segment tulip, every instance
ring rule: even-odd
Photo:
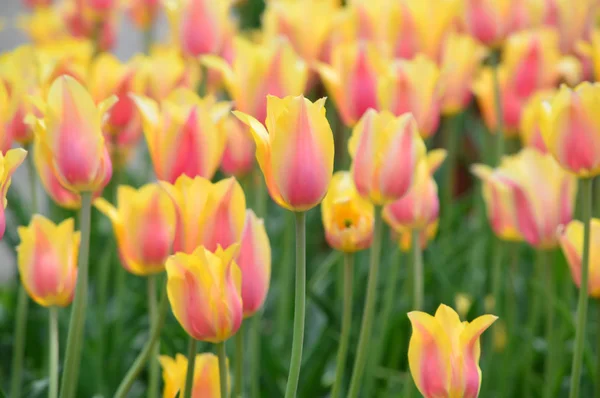
[[[180,175],[186,175],[190,177],[201,176],[209,179],[213,177],[218,167],[225,148],[226,138],[220,130],[219,123],[228,113],[230,109],[230,102],[217,102],[212,96],[201,98],[192,90],[181,88],[171,93],[159,106],[154,100],[141,96],[132,96],[134,102],[142,116],[143,128],[155,172],[158,179],[174,183]]]
[[[17,249],[19,271],[22,283],[33,300],[44,307],[57,306],[65,307],[69,305],[73,298],[77,273],[77,257],[79,248],[80,234],[74,231],[74,221],[71,217],[57,226],[44,217],[36,214],[28,227],[19,227],[18,232],[21,242]]]
[[[42,112],[44,116],[36,120],[35,125],[36,140],[40,140],[40,148],[57,179],[63,187],[76,192],[92,192],[102,189],[110,179],[112,172],[111,161],[104,143],[101,127],[102,116],[116,100],[112,97],[103,102],[97,108],[89,93],[74,78],[67,76],[58,78],[51,86]]]
[[[188,334],[194,339],[216,343],[223,342],[237,332],[242,322],[243,310],[241,292],[241,271],[234,259],[239,249],[239,245],[235,244],[224,250],[219,247],[214,253],[201,246],[190,254],[178,253],[168,258],[166,264],[166,269],[168,278],[167,285],[168,298],[175,317]]]
[[[219,366],[217,356],[211,353],[196,354],[195,360],[193,388],[191,396],[195,398],[221,398],[219,379]],[[188,365],[188,361],[186,357],[181,354],[177,354],[175,358],[162,355],[159,358],[163,371],[163,378],[165,382],[165,387],[163,395],[164,398],[175,398],[178,392],[182,391],[179,396],[184,396],[183,392],[185,385],[185,378]]]
[[[10,120],[13,115],[10,106],[10,99],[5,86],[0,80],[0,153],[4,154],[9,150],[12,144],[13,138],[13,129],[9,128],[8,124],[10,123]]]
[[[413,183],[415,171],[418,164],[425,152],[425,145],[420,137],[415,120],[411,114],[405,114],[395,118],[390,112],[384,111],[378,113],[371,109],[366,112],[354,128],[349,143],[349,151],[353,159],[352,174],[356,188],[360,195],[369,198],[375,205],[384,205],[402,197],[407,194]]]
[[[243,176],[249,173],[252,169],[254,165],[254,160],[255,148],[254,141],[250,132],[248,126],[242,124],[237,118],[230,116],[225,119],[222,124],[222,134],[226,135],[227,139],[225,150],[222,157],[220,168],[226,175]]]
[[[523,146],[536,148],[538,150],[543,153],[547,153],[548,150],[542,136],[541,130],[542,120],[544,113],[544,102],[552,98],[555,93],[554,89],[547,91],[541,91],[535,94],[528,100],[523,109],[521,118],[519,131],[521,140]]]
[[[374,218],[374,207],[369,201],[360,196],[354,185],[351,173],[345,171],[341,171],[334,174],[327,194],[323,200],[321,208],[322,220],[324,226],[326,239],[329,245],[335,249],[348,253],[354,252],[368,248],[373,238]]]
[[[154,22],[160,10],[161,1],[157,0],[129,0],[127,3],[127,11],[134,24],[138,29],[145,30],[149,29]]]
[[[174,235],[175,216],[172,203],[169,197],[158,185],[148,184],[137,190],[128,186],[119,186],[117,192],[117,208],[102,198],[96,199],[95,206],[110,219],[113,225],[122,263],[125,269],[134,274],[144,276],[164,271],[164,264],[170,253]]]
[[[551,100],[544,103],[543,115],[541,127],[542,136],[549,151],[555,158],[561,166],[582,178],[592,177],[600,174],[600,119],[596,110],[596,105],[600,99],[600,83],[591,84],[584,81],[573,90],[563,85],[558,92]]]
[[[465,0],[463,9],[461,24],[465,32],[469,34],[485,45],[496,45],[503,40],[510,31],[510,25],[514,4],[514,0]]]
[[[197,62],[189,62],[183,58],[179,52],[174,48],[168,47],[153,46],[149,56],[142,61],[142,68],[140,72],[145,80],[146,94],[148,96],[156,101],[161,101],[168,97],[176,88],[183,87],[191,89],[195,89],[199,82],[200,78]]]
[[[441,107],[442,93],[440,86],[440,72],[435,63],[424,56],[420,55],[409,61],[403,60],[392,63],[388,75],[383,78],[380,87],[380,99],[382,109],[387,109],[398,116],[409,112],[413,114],[420,132],[424,138],[432,136],[436,131],[439,124]]]
[[[403,226],[398,226],[394,233],[400,249],[402,252],[406,253],[410,252],[412,247],[413,241],[413,229]],[[439,225],[439,220],[435,220],[419,232],[419,247],[422,252],[426,248],[428,243],[434,239],[437,234]]]
[[[574,3],[568,0],[545,0],[543,23],[557,30],[559,34],[560,48],[562,53],[566,54],[570,54],[574,53],[579,42],[588,38],[590,32],[593,28],[595,11],[598,3],[593,0],[584,0]]]
[[[244,227],[246,203],[243,190],[235,178],[229,178],[213,184],[208,180],[201,177],[190,178],[183,174],[174,184],[161,181],[161,185],[169,195],[175,207],[176,221],[176,228],[174,244],[174,252],[192,253],[199,246],[204,246],[209,250],[214,250],[219,246],[226,248],[240,241]]]
[[[471,100],[472,96],[472,84],[477,70],[486,53],[485,48],[470,36],[459,34],[450,34],[445,43],[442,52],[440,79],[444,88],[442,99],[442,112],[445,114],[455,114],[466,108]]]
[[[87,38],[94,41],[94,45],[97,50],[107,51],[115,45],[117,24],[118,20],[117,5],[115,0],[66,0],[64,4],[62,12],[65,24],[70,32],[74,37]]]
[[[466,318],[473,304],[473,298],[469,294],[463,293],[457,293],[455,296],[455,306],[457,309],[458,316],[462,318]]]
[[[242,290],[241,292],[243,305],[244,317],[249,317],[255,314],[262,306],[266,298],[269,286],[271,271],[271,249],[269,239],[262,219],[257,218],[253,211],[249,209],[246,212],[246,218],[240,245],[240,251],[237,260],[242,276]]]
[[[252,116],[238,111],[233,112],[240,120],[250,127],[257,147],[256,158],[265,177],[265,181],[271,197],[278,205],[296,212],[305,211],[314,207],[320,203],[326,192],[332,175],[334,151],[333,134],[325,115],[324,98],[313,103],[302,96],[293,97],[289,96],[282,99],[269,95],[267,99],[267,109],[266,128]]]
[[[343,123],[347,126],[353,126],[369,108],[378,109],[377,89],[379,78],[386,71],[386,65],[384,56],[373,44],[364,42],[354,42],[340,45],[333,50],[331,65],[319,64],[317,69],[328,91],[333,98],[340,113]]]
[[[559,229],[559,238],[560,245],[568,263],[572,277],[577,287],[581,287],[582,271],[582,251],[584,239],[584,226],[582,222],[577,220],[573,220]],[[595,218],[591,220],[590,253],[588,291],[589,296],[596,298],[600,298],[600,269],[598,259],[600,255],[600,245],[598,241],[600,238],[600,220]]]
[[[237,36],[233,42],[233,61],[231,65],[223,58],[207,56],[202,58],[204,64],[211,68],[223,73],[225,85],[238,110],[252,116],[261,122],[265,121],[267,110],[267,94],[282,97],[293,95],[301,95],[306,87],[308,75],[306,63],[296,54],[288,41],[284,39],[271,41],[266,44],[254,44],[248,40]]]
[[[481,383],[481,370],[478,364],[480,357],[480,346],[479,337],[498,317],[491,315],[483,315],[470,322],[461,322],[457,312],[442,303],[438,308],[434,316],[418,311],[409,312],[408,316],[411,322],[413,331],[409,344],[409,365],[412,376],[418,389],[425,398],[442,397],[455,397],[474,398],[478,396]]]
[[[47,7],[51,5],[52,4],[52,0],[23,0],[24,5],[30,8],[36,8]]]
[[[4,154],[0,151],[0,192],[2,203],[0,207],[0,240],[4,235],[6,224],[5,209],[7,205],[6,195],[12,180],[12,176],[16,169],[24,160],[27,154],[25,150],[19,148],[17,149],[10,149]]]
[[[233,2],[229,0],[220,1],[202,0],[173,0],[165,3],[173,40],[181,49],[184,54],[190,56],[196,56],[204,54],[215,54],[221,50],[227,33],[232,30],[227,26],[233,23],[229,19],[230,8]]]
[[[44,7],[37,7],[30,13],[18,16],[17,21],[17,26],[27,35],[31,42],[37,45],[42,45],[55,40],[59,40],[66,37],[68,33],[62,17],[56,7],[42,6]]]

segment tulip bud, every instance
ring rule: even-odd
[[[184,87],[190,89],[195,89],[200,81],[200,72],[196,60],[185,60],[176,49],[170,47],[154,45],[151,50],[150,57],[142,58],[141,69],[138,73],[142,75],[142,78],[145,82],[146,95],[158,102],[165,99],[177,88]]]
[[[163,271],[165,262],[170,253],[174,237],[175,216],[171,200],[161,187],[155,184],[148,184],[137,190],[128,186],[119,186],[117,192],[117,208],[102,198],[96,199],[95,206],[111,220],[115,234],[122,264],[125,269],[134,274],[144,276]]]
[[[569,265],[572,277],[577,287],[581,287],[582,257],[584,238],[584,225],[581,221],[573,220],[564,227],[559,228],[559,237],[560,245]],[[599,250],[600,246],[598,243],[600,239],[600,219],[593,218],[591,221],[590,234],[589,280],[588,281],[588,293],[591,297],[600,298],[600,252]]]
[[[5,209],[7,205],[6,195],[12,180],[12,176],[16,169],[24,160],[28,152],[20,148],[7,150],[6,154],[0,153],[0,197],[2,201],[2,205],[0,207],[0,240],[4,235],[6,224]]]
[[[68,34],[68,30],[63,21],[63,17],[57,7],[45,7],[37,7],[30,13],[19,15],[16,22],[19,29],[26,34],[31,43],[38,46],[42,45],[65,38]]]
[[[156,175],[158,179],[174,183],[180,175],[191,177],[199,176],[210,179],[215,175],[225,148],[226,138],[222,133],[219,124],[229,112],[231,105],[227,102],[217,102],[212,96],[201,98],[190,89],[180,88],[173,92],[161,103],[161,107],[152,99],[140,96],[133,96],[133,101],[141,113],[146,140]]]
[[[195,339],[215,343],[223,342],[236,333],[241,325],[243,314],[241,291],[241,271],[234,259],[240,246],[236,244],[223,251],[220,246],[213,254],[201,245],[192,254],[178,253],[168,258],[166,268],[168,278],[167,285],[167,291],[172,310],[177,320],[189,335]]]
[[[364,197],[368,197],[374,204],[381,205],[389,203],[404,196],[409,190],[413,183],[416,168],[425,153],[425,146],[419,134],[416,122],[410,113],[395,117],[390,112],[384,111],[378,113],[370,108],[363,116],[353,130],[349,143],[349,152],[353,159],[352,168],[352,174],[357,191]]]
[[[141,30],[146,30],[151,28],[160,10],[161,3],[160,0],[129,0],[127,4],[127,12],[136,27]]]
[[[113,97],[96,107],[89,93],[76,80],[69,76],[62,76],[57,79],[50,88],[45,106],[42,112],[44,116],[36,121],[36,140],[40,141],[43,153],[61,185],[70,190],[77,192],[92,192],[102,189],[110,179],[112,172],[111,160],[105,145],[101,129],[101,120],[104,113],[115,102]]]
[[[462,318],[466,318],[473,304],[473,298],[469,295],[465,293],[457,293],[455,296],[455,306],[457,309],[458,316]]]
[[[249,173],[253,168],[254,164],[255,144],[248,126],[244,125],[236,117],[228,116],[221,125],[222,134],[226,135],[227,139],[225,150],[222,157],[220,169],[227,175],[239,176],[243,176]]]
[[[221,398],[219,374],[219,365],[217,356],[211,353],[196,354],[194,369],[194,375],[191,397],[214,398]],[[188,360],[183,354],[178,354],[173,358],[163,355],[159,356],[159,361],[163,370],[163,379],[165,385],[163,395],[164,398],[175,398],[179,392],[179,396],[184,396]],[[227,365],[227,383],[230,384],[229,369],[228,361],[226,361]]]
[[[462,15],[462,27],[464,31],[486,45],[496,45],[503,40],[510,31],[510,24],[512,16],[514,2],[510,0],[506,1],[488,0],[466,0],[464,3],[464,9]]]
[[[519,131],[522,144],[526,147],[533,147],[543,153],[548,153],[541,131],[542,120],[544,116],[544,102],[550,99],[555,95],[555,90],[550,91],[542,91],[535,94],[527,101],[523,110],[521,118]]]
[[[425,398],[444,397],[453,397],[474,398],[478,396],[481,383],[481,370],[479,366],[480,348],[479,337],[498,317],[491,315],[483,315],[470,322],[461,322],[457,312],[442,303],[438,308],[434,316],[418,311],[409,312],[408,316],[412,324],[413,332],[410,340],[408,353],[410,371],[417,387]]]
[[[440,86],[440,72],[436,64],[424,56],[420,55],[409,61],[401,60],[391,64],[390,73],[382,81],[380,88],[380,99],[382,109],[387,109],[397,116],[407,113],[412,113],[416,121],[420,132],[424,138],[432,136],[436,131],[439,124],[441,107],[442,93]]]
[[[549,151],[562,167],[581,177],[592,177],[600,174],[600,116],[597,111],[597,105],[600,100],[600,84],[584,82],[579,85],[573,90],[563,85],[555,96],[549,101],[544,103],[544,113],[541,128],[542,136]]]
[[[74,231],[74,222],[71,217],[57,226],[44,217],[36,214],[28,227],[19,227],[18,232],[21,242],[17,248],[18,265],[22,283],[33,300],[44,307],[55,306],[65,307],[70,304],[73,298],[77,276],[77,258],[79,249],[80,233]]]
[[[250,126],[256,145],[256,157],[264,176],[270,195],[277,204],[291,211],[305,211],[314,207],[320,203],[326,192],[333,172],[334,147],[333,134],[325,115],[325,97],[313,103],[302,96],[293,97],[289,96],[282,99],[272,96],[267,96],[267,109],[266,128],[252,116],[237,111],[233,112],[241,121]]]

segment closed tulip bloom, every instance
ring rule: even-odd
[[[548,151],[542,136],[541,129],[542,119],[544,116],[544,102],[552,98],[555,93],[554,89],[553,90],[541,91],[533,95],[527,102],[522,112],[519,132],[521,141],[524,146],[535,148],[544,154]]]
[[[80,233],[74,231],[74,222],[72,218],[65,220],[57,226],[44,217],[36,214],[28,227],[18,227],[18,233],[21,241],[17,249],[17,256],[19,271],[23,285],[32,299],[37,303],[45,307],[54,306],[64,307],[69,305],[73,298],[77,276],[77,258],[79,249]]]
[[[600,84],[583,82],[574,89],[569,88],[563,85],[558,92],[552,99],[544,103],[544,112],[541,129],[543,139],[549,151],[563,168],[581,177],[587,178],[600,174],[600,115],[597,111],[597,105],[600,100]]]
[[[226,175],[241,176],[247,175],[252,170],[254,165],[255,145],[249,127],[245,125],[233,116],[228,116],[221,125],[222,133],[226,135],[227,139],[226,146],[221,161],[221,169]]]
[[[323,82],[334,101],[343,121],[346,126],[353,126],[369,108],[378,109],[378,86],[379,78],[387,69],[386,59],[380,50],[373,44],[365,42],[352,42],[337,46],[333,51],[331,65],[319,64],[317,69]]]
[[[160,9],[161,3],[159,0],[128,0],[126,3],[127,12],[134,24],[138,29],[145,30],[150,28],[154,22]]]
[[[409,112],[413,114],[420,132],[424,138],[430,137],[436,132],[440,118],[442,94],[440,76],[440,71],[436,64],[425,56],[419,55],[411,60],[401,60],[391,64],[390,71],[380,84],[380,100],[382,109],[386,109],[398,116]]]
[[[584,226],[582,222],[577,220],[573,220],[559,230],[559,237],[560,245],[569,265],[572,277],[577,287],[581,287],[581,282],[582,256],[584,240]],[[593,217],[591,224],[589,270],[588,292],[590,296],[596,298],[600,298],[600,220]]]
[[[229,112],[231,104],[227,102],[216,102],[215,98],[211,96],[200,98],[194,91],[184,88],[179,88],[170,94],[160,105],[150,98],[134,95],[133,100],[142,116],[143,128],[157,179],[174,183],[180,175],[186,175],[190,177],[201,176],[209,179],[213,177],[219,165],[225,148],[226,136],[222,134],[219,124]]]
[[[177,320],[187,333],[195,339],[215,343],[223,342],[236,333],[241,325],[243,314],[243,309],[241,293],[241,271],[234,259],[240,247],[236,244],[223,251],[219,246],[214,253],[200,245],[192,254],[178,253],[168,258],[166,265],[167,277],[167,291],[172,310]]]
[[[12,176],[16,169],[24,160],[28,152],[20,148],[7,150],[6,154],[0,153],[0,197],[2,201],[0,208],[0,240],[4,235],[6,224],[5,209],[7,205],[6,195],[12,181]]]
[[[574,2],[567,0],[544,0],[544,25],[555,28],[559,34],[560,48],[562,53],[567,54],[573,54],[581,40],[586,40],[594,26],[597,5],[597,1],[593,0],[585,0]]]
[[[244,316],[247,317],[254,315],[263,305],[267,295],[269,287],[271,272],[271,248],[269,239],[264,224],[264,220],[257,217],[252,210],[248,209],[246,212],[246,218],[240,245],[240,250],[237,260],[242,276],[242,299]]]
[[[384,207],[383,214],[384,219],[393,229],[397,229],[403,226],[412,229],[423,229],[438,219],[439,213],[439,201],[437,184],[432,175],[442,163],[446,156],[446,150],[434,150],[429,153],[426,158],[420,161],[416,171],[415,180],[409,192],[403,197]]]
[[[328,192],[323,201],[321,207],[322,220],[325,231],[325,236],[329,245],[335,249],[343,252],[350,253],[369,248],[373,237],[374,221],[374,207],[372,203],[360,196],[354,184],[352,173],[345,171],[339,171],[334,174]]]
[[[183,87],[191,89],[195,89],[200,81],[200,75],[196,60],[185,60],[178,51],[172,47],[155,45],[152,48],[149,56],[143,59],[142,64],[142,68],[139,73],[143,75],[144,82],[146,89],[146,95],[157,101],[161,101],[168,97],[176,88]]]
[[[334,147],[333,134],[325,115],[325,97],[313,103],[302,96],[281,98],[267,96],[267,110],[266,127],[253,117],[244,113],[236,111],[234,113],[241,121],[250,126],[256,145],[256,158],[265,178],[266,184],[271,197],[279,205],[291,211],[306,211],[318,205],[326,194],[333,171]]]
[[[223,57],[207,56],[202,58],[204,64],[213,69],[221,72],[224,78],[225,86],[235,104],[237,110],[249,114],[261,122],[265,121],[267,113],[267,94],[282,98],[291,95],[301,95],[306,87],[308,76],[307,64],[300,58],[286,39],[275,39],[263,44],[255,44],[242,37],[235,37],[233,44],[233,60],[230,65]]]
[[[125,269],[134,274],[143,276],[157,273],[163,271],[166,259],[171,253],[175,229],[175,215],[172,202],[164,190],[156,184],[149,184],[137,189],[127,186],[119,186],[117,192],[117,208],[103,198],[96,199],[94,203],[97,209],[106,215],[112,222],[122,264]]]
[[[196,354],[194,369],[194,377],[191,398],[221,398],[220,389],[218,357],[211,353]],[[163,398],[175,398],[178,393],[182,396],[184,396],[185,385],[188,362],[187,357],[181,354],[177,354],[174,359],[163,354],[159,357],[159,361],[163,370],[163,379],[165,387],[163,393]],[[230,384],[229,369],[227,369],[227,373],[228,377],[227,383]],[[227,368],[229,367],[227,360]]]
[[[477,70],[486,54],[485,48],[470,36],[462,34],[450,34],[447,39],[443,47],[441,65],[441,74],[440,79],[444,88],[442,99],[442,112],[448,115],[457,113],[466,108],[472,99],[472,84],[475,79]]]
[[[40,140],[42,151],[61,185],[70,190],[77,192],[92,192],[102,189],[108,182],[112,174],[111,160],[106,147],[101,129],[102,117],[114,102],[112,97],[97,107],[89,93],[76,80],[69,76],[62,76],[57,79],[50,88],[45,106],[41,109],[44,116],[36,121],[36,140]]]
[[[349,151],[352,158],[352,174],[356,188],[360,195],[367,198],[376,205],[384,205],[400,198],[407,194],[413,183],[416,167],[425,154],[425,146],[419,134],[416,122],[411,114],[406,114],[396,117],[388,111],[376,112],[370,108],[363,116],[359,122],[354,128],[349,143]]]
[[[229,178],[213,184],[208,180],[201,177],[190,178],[183,174],[173,185],[161,180],[161,185],[169,195],[175,207],[176,225],[174,252],[192,253],[199,246],[204,246],[213,251],[219,246],[226,248],[239,241],[244,227],[246,206],[244,192],[235,178]]]
[[[510,31],[510,25],[514,4],[514,0],[464,0],[461,24],[464,31],[486,45],[497,45],[503,40]]]
[[[409,344],[408,354],[410,371],[417,387],[425,398],[449,398],[453,397],[474,398],[478,396],[481,384],[481,371],[479,367],[480,351],[480,335],[494,323],[497,317],[493,315],[483,315],[470,322],[461,322],[457,313],[451,308],[441,303],[434,316],[418,311],[408,312],[413,330]]]

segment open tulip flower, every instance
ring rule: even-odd
[[[397,117],[387,111],[377,112],[371,108],[363,116],[359,122],[354,128],[349,143],[349,152],[353,159],[352,168],[352,174],[357,191],[376,205],[384,205],[400,198],[407,194],[413,183],[416,169],[419,162],[425,155],[425,146],[419,134],[416,122],[412,115],[407,113]]]
[[[173,184],[161,181],[161,185],[169,195],[175,207],[176,221],[176,228],[174,246],[174,252],[192,253],[196,248],[202,245],[213,251],[219,246],[227,248],[233,244],[240,241],[244,227],[246,204],[244,192],[235,178],[231,177],[213,184],[208,180],[201,177],[191,178],[183,175]]]
[[[584,237],[584,226],[582,221],[574,220],[559,229],[559,237],[560,245],[568,263],[573,280],[579,288],[581,285],[582,261],[582,256]],[[591,220],[590,253],[588,289],[589,296],[600,299],[600,220],[595,218]]]
[[[409,312],[408,316],[412,325],[413,331],[409,344],[409,349],[408,353],[410,370],[414,381],[421,394],[426,398],[451,398],[455,397],[470,398],[476,398],[479,393],[482,375],[479,367],[480,351],[480,335],[493,324],[497,317],[493,315],[483,315],[470,322],[461,322],[457,313],[451,308],[441,303],[434,316],[418,311]]]
[[[247,39],[237,36],[233,42],[233,60],[230,65],[224,58],[213,56],[202,57],[202,62],[210,68],[222,73],[227,90],[235,103],[236,109],[252,116],[262,123],[265,119],[267,114],[267,95],[282,97],[302,94],[306,87],[308,76],[307,64],[297,55],[287,39],[274,39],[264,44],[255,44]]]
[[[5,209],[7,205],[6,195],[11,183],[13,174],[17,168],[24,160],[27,155],[25,150],[19,148],[17,149],[10,149],[4,154],[0,151],[0,197],[2,201],[0,208],[0,240],[4,235],[6,224]]]
[[[584,82],[579,84],[574,90],[563,85],[557,93],[548,101],[544,105],[541,129],[543,139],[549,151],[563,168],[583,178],[593,177],[600,174],[600,116],[597,111],[597,105],[600,101],[600,84]]]
[[[241,121],[250,126],[256,145],[256,158],[263,173],[270,196],[280,206],[296,212],[309,210],[320,203],[327,191],[333,170],[334,147],[333,134],[325,115],[325,97],[312,103],[302,96],[279,98],[268,95],[267,100],[267,110],[266,127],[253,117],[238,111],[233,112]]]
[[[334,174],[327,194],[323,200],[321,207],[322,220],[325,231],[325,236],[330,246],[343,252],[350,253],[368,248],[373,238],[374,218],[374,208],[372,203],[360,196],[355,186],[351,173],[346,171],[341,171]]]
[[[195,358],[193,386],[191,394],[191,398],[221,398],[219,378],[219,365],[217,356],[211,353],[197,354]],[[163,372],[164,387],[163,398],[174,398],[179,394],[184,397],[185,381],[188,364],[188,360],[183,354],[177,354],[174,359],[165,355],[161,355],[159,359]],[[227,368],[227,376],[230,372]],[[228,385],[230,380],[228,376]]]
[[[21,242],[17,249],[18,265],[22,283],[33,300],[44,307],[55,306],[65,307],[69,305],[73,299],[77,274],[77,257],[79,249],[80,233],[74,231],[74,220],[70,217],[57,226],[44,217],[36,214],[28,227],[19,227],[18,231]]]
[[[148,184],[137,190],[128,186],[119,186],[117,193],[117,208],[101,197],[95,200],[95,206],[111,220],[119,249],[122,264],[126,270],[137,275],[148,275],[164,271],[164,264],[171,251],[174,235],[175,215],[172,202],[164,190],[156,184]]]
[[[555,94],[555,90],[539,91],[529,99],[525,105],[522,112],[519,131],[522,144],[527,147],[532,147],[544,153],[549,152],[543,139],[541,130],[542,126],[542,121],[544,117],[544,103],[552,98]]]
[[[239,244],[235,244],[224,250],[219,246],[214,253],[201,246],[190,254],[178,253],[168,258],[166,268],[168,278],[167,285],[168,298],[173,312],[179,323],[193,339],[215,343],[223,342],[236,333],[241,325],[243,314],[241,278],[241,271],[234,259],[239,250]]]
[[[150,98],[133,95],[133,100],[142,115],[143,128],[155,172],[158,179],[174,183],[182,174],[191,177],[200,176],[209,179],[213,177],[219,166],[226,145],[226,136],[222,134],[219,124],[229,112],[231,104],[227,102],[216,102],[215,98],[211,96],[200,98],[192,89],[180,88],[171,93],[160,105]]]

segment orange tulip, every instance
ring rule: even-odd
[[[70,304],[73,298],[77,276],[77,257],[79,249],[80,233],[74,231],[74,220],[70,218],[57,225],[40,215],[35,214],[28,227],[19,227],[18,231],[21,242],[17,248],[18,265],[22,283],[30,296],[39,304],[46,307],[53,306],[59,306],[64,307]]]
[[[581,281],[582,257],[584,237],[584,227],[583,223],[577,220],[573,220],[564,227],[559,228],[559,239],[562,250],[567,260],[571,273],[573,279],[577,287],[581,287]],[[588,291],[590,296],[596,298],[600,298],[600,220],[593,217],[591,223],[589,269]]]
[[[221,398],[220,387],[218,358],[213,353],[205,353],[201,354],[197,354],[195,358],[193,382],[191,397],[196,398]],[[165,386],[163,394],[163,398],[175,398],[179,392],[181,397],[186,395],[184,393],[188,363],[187,359],[183,354],[178,354],[173,358],[163,355],[159,357],[159,361],[163,369],[163,378]],[[227,370],[228,378],[226,382],[230,385],[229,370]]]
[[[6,224],[5,209],[7,205],[6,195],[12,181],[12,176],[16,169],[24,160],[27,155],[27,151],[19,148],[17,149],[10,149],[4,154],[0,151],[0,199],[2,203],[0,206],[0,240],[4,235]]]
[[[249,127],[241,123],[237,118],[231,116],[226,118],[222,124],[222,134],[226,135],[227,139],[225,150],[222,157],[220,169],[227,175],[239,176],[243,176],[247,174],[253,169],[254,163],[255,145]]]

